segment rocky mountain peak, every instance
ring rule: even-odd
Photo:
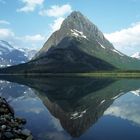
[[[90,20],[78,11],[75,11],[71,13],[63,22],[61,26],[61,29],[59,30],[67,30],[65,29],[70,30],[70,29],[74,30],[74,29],[80,32],[83,32],[83,34],[90,38],[99,38],[103,40],[104,39],[104,35],[102,33],[98,28],[97,26],[93,24]]]
[[[62,31],[64,29],[70,30],[71,29],[75,29],[81,32],[83,32],[87,35],[88,34],[89,36],[89,31],[90,33],[91,29],[95,28],[93,29],[98,28],[93,24],[83,15],[79,12],[75,11],[71,13],[63,22],[61,26]]]
[[[77,25],[77,27],[81,26],[82,28],[83,23],[87,23],[86,24],[90,22],[86,17],[79,12],[77,11],[75,11],[71,13],[63,22],[61,28],[66,27],[73,28],[75,26],[76,27]]]
[[[112,49],[114,48],[112,44],[104,37],[103,33],[99,30],[97,26],[90,21],[89,19],[79,12],[77,11],[73,11],[63,22],[60,29],[52,34],[48,40],[46,42],[43,47],[37,54],[35,57],[36,58],[40,56],[46,55],[46,53],[50,47],[51,48],[57,46],[64,38],[69,37],[71,38],[72,37],[85,39],[92,42],[96,42],[100,46],[106,48]],[[104,47],[105,46],[107,47]]]

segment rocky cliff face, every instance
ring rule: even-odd
[[[88,40],[96,41],[103,49],[105,45],[106,48],[114,48],[112,44],[104,37],[103,33],[99,30],[97,26],[93,24],[90,20],[80,13],[81,12],[74,11],[65,19],[61,26],[60,30],[54,32],[44,45],[43,47],[36,56],[37,57],[39,57],[45,55],[48,50],[52,47],[56,47],[65,37],[74,37],[83,39]]]

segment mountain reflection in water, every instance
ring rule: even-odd
[[[92,133],[86,132],[92,129],[93,133],[94,128],[98,127],[98,121],[100,124],[100,120],[105,117],[112,116],[118,117],[138,124],[140,122],[138,118],[140,118],[140,112],[137,108],[135,111],[132,111],[134,108],[133,103],[129,105],[129,101],[135,103],[135,107],[139,108],[140,102],[139,104],[140,98],[135,98],[139,96],[140,80],[134,79],[115,79],[81,78],[64,78],[56,77],[58,78],[50,77],[31,77],[13,76],[9,77],[1,77],[1,78],[15,83],[7,83],[7,92],[5,90],[5,94],[7,93],[7,99],[14,93],[15,99],[18,92],[18,96],[27,88],[26,86],[30,87],[35,94],[36,95],[32,95],[32,98],[38,97],[42,101],[44,105],[54,117],[58,119],[62,127],[67,133],[71,135],[71,139],[69,136],[64,137],[70,140],[75,137],[79,139],[84,139],[84,134],[88,138],[87,133],[90,138],[99,139],[104,139],[99,135],[103,135],[99,132],[92,136],[91,137]],[[127,139],[129,139],[129,135],[134,135],[136,132],[131,131],[131,134],[128,133]],[[17,86],[10,86],[16,83],[20,83],[21,87]],[[140,139],[140,134],[137,134],[135,139]],[[46,139],[56,139],[53,137],[48,137]],[[121,111],[120,105],[124,106]],[[112,133],[108,138],[112,135],[113,139],[115,139]],[[140,130],[139,126],[136,130]],[[41,140],[45,140],[44,136]],[[127,111],[129,106],[130,111]],[[121,137],[125,139],[124,135]],[[34,133],[39,133],[38,131]],[[127,132],[127,128],[125,131]],[[126,116],[129,115],[130,117]]]

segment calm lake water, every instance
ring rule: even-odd
[[[27,78],[19,77],[2,77],[0,81],[0,96],[5,97],[14,109],[16,115],[27,119],[27,123],[25,127],[31,130],[33,135],[36,140],[103,140],[140,140],[140,80],[136,79],[104,79],[82,78],[57,78],[25,77]]]

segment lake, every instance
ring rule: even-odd
[[[72,78],[38,77],[7,76],[6,77],[2,76],[0,82],[0,96],[6,98],[10,105],[14,108],[16,116],[21,116],[27,120],[26,128],[30,129],[33,135],[36,140],[106,140],[140,140],[140,79],[125,79],[91,78]]]

